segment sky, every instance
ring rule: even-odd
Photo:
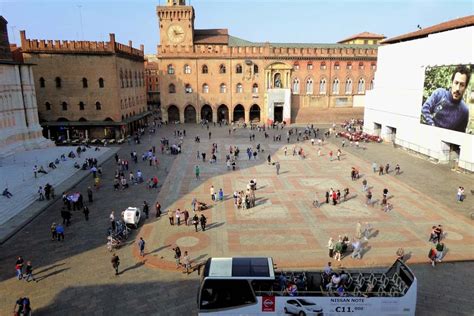
[[[366,31],[392,37],[417,30],[417,26],[426,27],[460,17],[472,15],[474,11],[474,2],[470,0],[367,0],[363,1],[347,0],[187,0],[195,9],[195,28],[227,28],[231,35],[255,42],[266,42],[335,43],[352,35]],[[145,44],[145,53],[150,54],[156,53],[156,47],[159,42],[158,20],[155,7],[160,4],[164,5],[167,0],[0,0],[0,15],[7,19],[10,42],[19,44],[19,30],[26,30],[27,38],[35,39],[107,41],[110,33],[115,33],[117,41],[126,44],[132,39],[133,46],[138,48],[140,44]]]

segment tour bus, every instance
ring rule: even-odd
[[[239,257],[237,258],[209,258],[204,266],[198,294],[198,305],[199,315],[307,315],[327,316],[336,315],[415,315],[417,291],[417,280],[412,272],[402,261],[398,260],[384,273],[361,270],[344,270],[345,277],[344,285],[336,288],[327,285],[328,275],[321,271],[277,271],[272,258],[258,257]]]

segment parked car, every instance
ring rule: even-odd
[[[304,299],[290,299],[285,302],[284,311],[291,314],[302,316],[323,316],[323,308],[318,305],[314,302]]]
[[[128,207],[127,209],[122,212],[122,216],[123,220],[127,226],[131,226],[135,228],[135,229],[138,228],[140,222],[141,216],[141,212],[140,208],[136,207]]]

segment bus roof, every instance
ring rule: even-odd
[[[231,277],[257,279],[274,279],[273,259],[268,257],[236,257],[234,258],[209,258],[204,269],[203,277],[220,278],[226,278]]]

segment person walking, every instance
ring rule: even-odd
[[[192,217],[192,222],[195,227],[195,231],[198,232],[198,230],[199,218],[197,214],[194,214],[193,219]]]
[[[338,261],[341,261],[342,249],[342,240],[340,236],[339,239],[337,243],[335,244],[334,248],[335,254],[334,259]]]
[[[180,259],[181,257],[181,251],[179,247],[177,246],[174,248],[171,249],[175,252],[174,256],[176,264],[176,268],[178,269],[181,265]]]
[[[167,213],[168,215],[170,225],[172,225],[173,227],[174,223],[174,215],[172,210],[170,208]]]
[[[183,263],[185,271],[187,275],[189,274],[189,270],[191,266],[191,261],[189,255],[187,251],[185,251],[184,254],[183,259]]]
[[[23,271],[24,259],[20,256],[19,256],[16,261],[15,268],[18,280],[21,280],[23,277]]]
[[[57,239],[56,224],[57,223],[53,222],[50,228],[51,236],[51,240],[53,241]]]
[[[118,275],[119,273],[118,271],[120,263],[120,259],[119,256],[114,253],[113,254],[111,259],[112,267],[113,267],[115,271],[115,275]]]
[[[437,252],[435,260],[439,263],[443,261],[442,260],[444,255],[445,246],[443,242],[438,241],[437,245],[436,246],[436,252]]]
[[[143,211],[145,215],[146,219],[150,218],[149,217],[149,206],[147,202],[145,200],[143,203]]]
[[[34,278],[33,273],[33,267],[31,261],[28,261],[25,270],[25,280],[29,283],[31,278],[34,281],[39,282]]]
[[[56,227],[56,233],[58,242],[59,241],[64,241],[64,226],[63,228],[62,224],[58,224]]]
[[[356,230],[355,234],[357,239],[361,239],[362,237],[362,226],[360,222],[361,221],[357,222],[356,226]]]
[[[116,225],[114,212],[113,210],[109,216],[109,220],[111,224],[111,227],[112,229],[114,233],[116,229]]]
[[[196,179],[199,179],[200,177],[200,170],[199,166],[196,165],[195,169],[195,173]]]
[[[87,188],[87,192],[88,198],[89,203],[92,203],[93,201],[93,192],[90,186]]]
[[[141,236],[138,242],[138,245],[140,253],[140,256],[143,257],[144,257],[145,243],[144,239]]]
[[[184,216],[185,225],[188,226],[189,224],[189,213],[186,208],[183,212]]]
[[[334,241],[332,237],[330,239],[329,237],[328,245],[327,245],[329,252],[329,257],[332,258],[334,257]]]
[[[177,226],[180,226],[181,222],[181,212],[179,208],[178,208],[175,213],[176,221],[175,221]]]
[[[360,240],[354,238],[352,243],[353,251],[351,255],[352,258],[355,259],[357,259],[356,258],[360,260],[361,258],[361,249],[362,251]]]
[[[155,206],[156,214],[156,218],[159,218],[161,215],[161,204],[158,202],[157,201]]]
[[[207,220],[205,216],[203,215],[205,214],[201,214],[200,221],[200,223],[202,231],[205,231]]]
[[[42,186],[40,186],[38,190],[39,197],[39,201],[43,201],[45,198],[45,194],[44,190]]]
[[[374,162],[373,161],[372,166],[373,173],[376,173],[378,169],[378,166],[376,162]]]
[[[278,161],[275,163],[276,171],[277,175],[279,175],[280,168],[280,164]]]
[[[270,153],[267,157],[267,160],[269,166],[271,163],[271,156]]]
[[[395,175],[400,175],[400,166],[397,162],[395,169],[396,172]]]
[[[215,197],[214,193],[215,193],[214,187],[215,186],[211,185],[210,190],[211,200],[214,201],[215,201]]]
[[[89,219],[89,210],[87,206],[84,206],[83,211],[85,218],[86,221],[90,220]]]

